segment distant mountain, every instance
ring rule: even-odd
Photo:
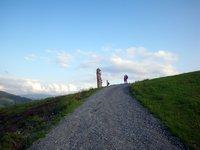
[[[24,94],[26,95],[22,95],[20,96],[24,97],[34,100],[38,100],[47,98],[52,97],[54,97],[54,95],[44,94]]]
[[[12,106],[13,105],[23,103],[32,101],[33,100],[23,97],[12,94],[2,91],[0,91],[0,107]]]

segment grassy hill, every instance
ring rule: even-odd
[[[19,96],[15,96],[17,95],[12,94],[2,91],[0,91],[0,107],[3,107],[12,106],[16,104],[19,104],[31,101],[31,99],[26,98]]]
[[[160,78],[151,80],[147,80],[136,82],[131,85],[131,90],[134,96],[157,117],[168,127],[171,132],[177,136],[192,149],[200,149],[200,70],[195,72],[187,73],[179,75],[167,77]]]
[[[85,99],[96,91],[96,89],[91,89],[91,90],[80,92],[79,93],[56,97],[52,98],[48,98],[44,100],[37,101],[21,104],[14,106],[4,108],[0,108],[0,150],[9,149],[16,149],[14,150],[24,149],[28,147],[36,140],[42,137],[44,137],[47,132],[65,115],[73,110],[82,103],[83,103]]]

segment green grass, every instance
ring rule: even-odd
[[[151,80],[147,80],[136,82],[131,85],[131,89],[133,96],[137,99],[146,107],[167,126],[172,133],[177,136],[186,144],[192,149],[200,149],[200,70],[195,72],[187,73],[179,75],[174,76],[155,79]]]
[[[40,138],[44,137],[46,133],[64,117],[68,113],[73,111],[78,106],[84,102],[84,100],[96,91],[96,89],[91,89],[87,91],[83,91],[79,93],[56,97],[54,98],[48,98],[44,100],[32,102],[27,103],[14,106],[5,108],[0,108],[0,150],[9,150],[14,149],[16,150],[21,149],[25,149],[31,145],[35,141]]]

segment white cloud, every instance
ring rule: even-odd
[[[86,57],[94,58],[95,59],[99,57],[96,53],[90,51],[86,51],[79,49],[76,51],[79,55],[87,56]]]
[[[2,90],[15,94],[20,94],[37,93],[56,94],[54,95],[62,94],[66,94],[76,92],[79,90],[73,83],[66,84],[66,85],[62,83],[44,83],[40,81],[29,79],[24,79],[9,77],[0,77],[0,90]]]
[[[105,58],[101,55],[99,55],[94,52],[89,51],[85,51],[78,49],[80,50],[75,51],[80,55],[78,56],[82,59],[81,60],[79,59],[80,62],[79,67],[79,68],[84,69],[92,68],[96,68],[100,66],[102,62],[104,62],[106,58]]]
[[[68,68],[69,66],[70,60],[71,62],[72,56],[71,55],[66,53],[67,52],[62,52],[58,54],[57,59],[57,63],[60,67],[64,68]]]
[[[0,90],[4,90],[4,88],[1,84],[0,86]]]
[[[158,62],[159,58],[161,62],[162,61],[173,62],[177,60],[177,56],[172,53],[165,50],[161,50],[155,51],[153,52],[148,50],[143,47],[131,47],[126,50],[126,57],[129,58],[133,58],[137,60],[146,59],[151,60],[155,60],[156,58]]]
[[[48,56],[46,55],[44,56],[40,55],[40,56],[35,54],[31,54],[29,55],[24,57],[24,60],[30,62],[37,62],[35,61],[40,62],[47,64],[52,64],[52,62]]]
[[[69,84],[69,89],[67,90],[72,91],[77,91],[78,90],[76,86],[72,84]]]
[[[177,56],[176,56],[173,54],[169,52],[163,50],[159,50],[159,51],[152,53],[152,57],[153,56],[160,58],[161,58],[166,61],[171,62],[176,61],[177,60]]]
[[[129,57],[139,56],[143,56],[147,54],[147,50],[143,47],[129,47],[131,48],[127,48],[126,52],[126,56]]]
[[[81,63],[80,67],[84,68],[89,68],[93,70],[95,70],[99,66],[102,70],[102,75],[104,78],[103,80],[109,79],[119,83],[121,82],[124,74],[128,74],[132,82],[136,80],[141,80],[147,78],[152,78],[171,75],[177,74],[176,68],[174,67],[174,63],[177,59],[177,56],[174,54],[165,50],[151,51],[143,47],[131,47],[124,50],[120,48],[115,49],[108,47],[110,48],[105,48],[103,49],[104,53],[101,55],[97,55],[98,60],[88,56],[88,60]],[[106,50],[106,54],[105,56],[105,52]]]
[[[39,62],[44,64],[44,63],[48,65],[52,65],[55,64],[62,68],[68,68],[70,66],[70,62],[72,59],[72,55],[69,54],[62,50],[47,49],[46,51],[45,49],[45,54],[38,56],[40,55],[31,54],[27,56],[24,57],[24,60],[29,61],[37,61],[35,60],[39,61]]]
[[[106,71],[108,71],[111,73],[123,73],[123,72],[135,77],[135,81],[136,80],[144,78],[151,78],[169,75],[177,74],[177,72],[172,63],[175,59],[174,60],[175,56],[170,53],[164,52],[163,54],[165,55],[156,55],[160,53],[159,52],[151,53],[143,51],[142,53],[145,57],[138,59],[137,60],[137,55],[134,57],[136,57],[135,61],[134,59],[122,58],[118,56],[115,55],[110,57],[110,63],[111,63],[110,67],[106,68]],[[159,61],[157,58],[158,56],[160,59]]]
[[[34,61],[38,58],[37,57],[35,54],[31,54],[29,55],[24,57],[25,60],[28,61]]]
[[[90,56],[94,54],[93,52],[81,50],[82,49],[78,49],[76,52],[79,54],[87,56]]]

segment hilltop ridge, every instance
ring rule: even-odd
[[[18,104],[24,103],[32,101],[31,99],[15,95],[4,91],[0,91],[0,107],[12,106]]]

